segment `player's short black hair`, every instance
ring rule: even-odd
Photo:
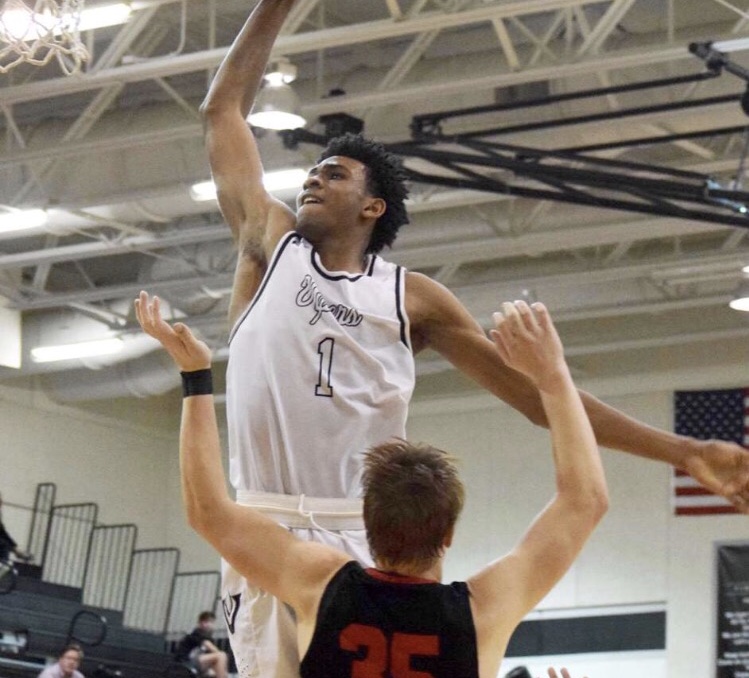
[[[367,253],[378,253],[386,246],[391,246],[394,241],[401,226],[409,222],[405,205],[408,189],[406,185],[407,175],[400,158],[386,149],[382,144],[366,138],[360,134],[347,134],[333,138],[319,156],[318,163],[332,156],[344,156],[359,161],[367,167],[368,188],[373,196],[384,200],[386,204],[386,211],[377,221],[367,248]]]

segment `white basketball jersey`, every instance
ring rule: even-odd
[[[236,489],[327,497],[358,497],[363,451],[393,436],[404,437],[408,406],[414,385],[415,369],[404,305],[405,270],[370,254],[364,273],[327,272],[311,244],[294,232],[280,241],[253,301],[235,325],[231,334],[227,375],[227,408],[231,481]]]

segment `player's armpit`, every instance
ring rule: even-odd
[[[421,274],[409,272],[406,278],[406,310],[411,328],[414,351],[429,347],[438,352],[464,374],[520,412],[535,424],[545,425],[545,418],[538,391],[528,379],[503,363],[493,342],[489,340],[481,326],[475,321],[457,298],[444,286]]]

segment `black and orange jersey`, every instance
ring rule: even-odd
[[[351,561],[342,567],[328,584],[321,600],[314,633],[308,650],[301,663],[301,678],[478,678],[478,661],[476,635],[470,608],[468,587],[464,582],[445,584],[362,568],[358,563]]]

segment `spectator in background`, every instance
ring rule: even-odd
[[[226,653],[220,650],[212,641],[212,636],[215,625],[215,615],[209,611],[203,611],[198,618],[198,625],[188,634],[183,637],[176,648],[176,660],[189,665],[198,671],[200,676],[215,676],[215,678],[227,678],[227,671],[228,661]]]
[[[83,658],[83,651],[80,645],[76,644],[68,644],[59,656],[56,663],[46,668],[39,674],[38,678],[86,678],[77,670]]]
[[[0,562],[8,562],[12,553],[19,559],[26,561],[31,560],[31,556],[25,552],[18,548],[17,544],[7,531],[2,521],[2,497],[0,494]]]

